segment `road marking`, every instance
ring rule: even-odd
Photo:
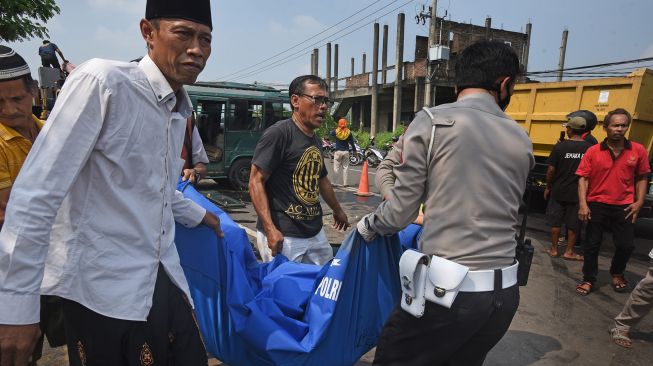
[[[361,170],[357,170],[355,169],[349,168],[350,171],[355,171],[361,173],[363,172]],[[370,172],[368,169],[368,174],[373,174],[373,175],[377,174],[374,172]]]
[[[358,189],[353,187],[338,187],[336,188],[340,188],[340,189],[352,192],[358,192]],[[380,194],[374,192],[370,192],[371,194],[375,196],[380,197]]]

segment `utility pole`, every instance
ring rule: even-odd
[[[486,40],[490,40],[491,36],[491,21],[492,21],[491,17],[487,16],[485,22],[485,38]]]
[[[393,109],[393,131],[396,131],[401,118],[402,102],[402,89],[403,67],[403,58],[404,36],[405,15],[403,12],[398,14],[397,19],[397,28],[396,51],[395,79]]]
[[[329,42],[327,43],[326,54],[326,74],[327,92],[329,92],[331,88],[331,43]]]
[[[437,0],[432,0],[430,16],[429,31],[428,43],[427,56],[427,74],[425,79],[425,83],[424,106],[430,106],[433,104],[432,91],[433,88],[432,83],[432,77],[435,68],[432,60],[430,60],[430,48],[439,42],[436,39],[436,26],[437,20],[436,18]]]
[[[355,60],[352,56],[351,61],[351,77],[353,78],[355,74],[355,67],[354,69],[355,64]]]
[[[366,53],[363,53],[362,56],[362,74],[365,74],[366,72]]]
[[[315,56],[314,61],[315,67],[314,65],[315,71],[314,75],[319,76],[319,49],[315,48],[314,50]]]
[[[335,43],[334,56],[334,72],[333,89],[334,91],[338,90],[338,67],[339,49],[339,45]]]
[[[565,58],[567,43],[568,34],[568,30],[566,29],[565,29],[562,34],[562,40],[560,50],[559,62],[558,67],[558,72],[557,81],[562,81],[563,77],[563,73]]]
[[[388,25],[386,24],[383,28],[382,61],[382,65],[381,82],[382,84],[386,84],[387,80],[387,63],[388,41]]]
[[[379,31],[379,23],[375,22],[374,24],[373,49],[372,79],[371,82],[372,85],[371,90],[372,93],[371,98],[371,115],[370,136],[375,136],[377,128],[378,104],[378,88],[377,84],[378,78],[378,65]]]

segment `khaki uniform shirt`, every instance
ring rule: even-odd
[[[430,117],[424,112],[418,113],[404,137],[403,162],[395,167],[396,182],[388,197],[368,219],[369,227],[376,233],[387,235],[399,231],[415,219],[421,202],[425,204],[424,229],[419,245],[421,252],[437,255],[477,270],[503,268],[514,262],[518,213],[529,172],[534,165],[532,145],[525,131],[499,108],[492,96],[486,93],[475,93],[464,97],[454,103],[437,106],[430,110],[441,123],[437,127],[430,162],[427,157],[432,125]]]

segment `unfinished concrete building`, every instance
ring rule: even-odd
[[[352,75],[339,79],[345,81],[344,89],[332,88],[331,95],[340,102],[333,114],[337,116],[350,115],[353,128],[358,129],[362,123],[363,129],[373,134],[383,131],[392,131],[400,123],[408,123],[424,105],[435,105],[452,102],[456,99],[453,87],[454,69],[457,55],[467,46],[479,40],[487,39],[505,42],[513,48],[519,57],[523,70],[527,69],[531,27],[531,23],[527,24],[525,33],[504,30],[491,27],[491,18],[487,18],[484,26],[457,22],[436,17],[436,39],[429,42],[429,37],[417,36],[415,40],[415,54],[412,62],[403,62],[403,28],[403,20],[398,17],[397,49],[402,51],[397,53],[395,65],[387,66],[387,47],[388,25],[384,26],[383,37],[383,48],[381,52],[382,64],[380,69],[373,66],[372,70],[353,75],[354,60],[352,58]],[[395,76],[397,63],[400,67],[399,91],[395,90],[397,85],[395,81],[387,82],[387,73],[392,71]],[[378,24],[375,24],[374,52],[378,52]],[[429,66],[431,62],[431,80],[427,81]],[[373,103],[377,106],[376,115],[372,109]],[[425,87],[432,87],[430,94],[426,92]],[[382,76],[377,81],[374,74]],[[376,121],[376,126],[372,126],[372,121]],[[375,92],[377,101],[373,101]]]

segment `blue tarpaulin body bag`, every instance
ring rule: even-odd
[[[333,260],[322,267],[291,262],[282,255],[277,255],[271,263],[258,263],[246,234],[228,215],[186,183],[177,187],[184,195],[220,217],[224,238],[218,238],[212,230],[205,226],[189,229],[177,223],[175,240],[183,270],[188,281],[199,326],[208,352],[228,365],[352,365],[376,344],[384,323],[401,295],[398,271],[398,265],[402,250],[397,236],[379,237],[370,243],[365,243],[355,230],[348,234]]]

